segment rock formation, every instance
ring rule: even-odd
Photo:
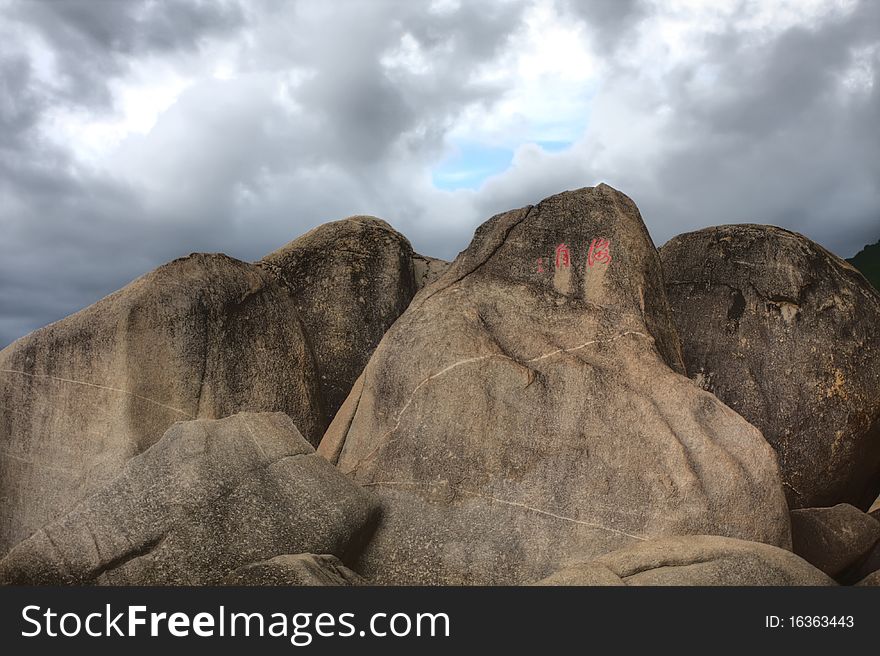
[[[767,226],[724,226],[675,237],[658,254],[632,200],[606,185],[566,192],[489,219],[452,264],[415,253],[406,238],[380,219],[361,215],[320,226],[252,265],[223,255],[194,254],[161,267],[85,310],[35,332],[0,352],[0,584],[243,585],[489,584],[592,585],[789,585],[880,584],[880,522],[865,512],[880,491],[880,296],[855,269],[799,235]]]
[[[83,311],[27,336],[0,352],[0,540],[0,554],[113,479],[128,459],[150,447],[174,421],[197,418],[220,418],[242,411],[280,411],[289,414],[308,441],[315,445],[390,323],[405,309],[417,289],[443,269],[445,262],[414,254],[408,241],[383,221],[370,217],[354,217],[323,225],[253,265],[221,255],[196,254],[164,265]]]
[[[356,569],[379,583],[459,584],[522,583],[539,580],[567,563],[587,559],[658,536],[673,534],[716,534],[790,547],[788,514],[773,451],[753,426],[686,378],[656,250],[631,199],[605,185],[552,196],[536,205],[495,216],[478,229],[473,242],[433,284],[427,285],[385,335],[318,448],[355,482],[376,492],[382,499],[384,519]]]
[[[674,237],[661,250],[671,308],[682,342],[685,362],[690,376],[761,430],[777,452],[789,502],[792,508],[829,506],[846,502],[866,511],[880,490],[880,296],[852,266],[800,235],[771,226],[735,225],[711,228]]]
[[[832,579],[798,556],[786,550],[765,544],[715,536],[674,536],[641,543],[607,554],[589,562],[571,565],[538,582],[537,585],[619,585],[642,586],[650,585],[697,586],[717,585],[736,586],[825,586],[836,585]]]
[[[330,422],[387,329],[407,307],[422,281],[434,276],[442,261],[415,255],[407,239],[382,220],[367,216],[357,216],[319,226],[266,257],[259,263],[272,270],[283,280],[308,331],[309,342],[315,357],[324,409],[325,426]]]
[[[791,512],[793,551],[806,560],[832,577],[839,578],[844,571],[857,563],[870,552],[880,539],[880,523],[869,515],[848,504],[839,504],[833,507],[800,509]]]
[[[377,507],[371,494],[346,480],[304,440],[286,414],[241,414],[222,420],[201,420],[175,423],[158,443],[129,461],[118,478],[65,515],[19,544],[0,562],[0,583],[26,584],[202,585],[215,583],[242,566],[286,554],[319,553],[345,557],[349,549],[358,549],[375,523]]]
[[[413,263],[414,279],[417,291],[432,283],[442,275],[450,265],[450,263],[440,259],[417,254],[413,255]]]
[[[324,426],[315,368],[294,302],[269,272],[223,255],[193,255],[162,266],[85,310],[24,337],[0,352],[0,523],[0,554],[114,479],[130,458],[146,450],[176,421],[198,418],[219,418],[250,409],[288,412],[304,436],[315,444]]]

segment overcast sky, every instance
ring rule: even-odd
[[[559,191],[607,182],[635,199],[658,246],[676,233],[730,221],[770,223],[798,230],[845,257],[880,236],[880,2],[816,0],[703,2],[689,1],[552,0],[479,2],[231,0],[225,2],[92,0],[0,0],[0,345],[85,306],[166,261],[196,251],[220,251],[252,261],[323,222],[362,212],[386,218],[423,253],[450,259],[468,243],[476,226],[494,213],[531,203]]]

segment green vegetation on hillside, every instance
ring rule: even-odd
[[[880,290],[880,239],[876,243],[866,246],[853,257],[846,260],[857,268],[872,284],[876,289]]]

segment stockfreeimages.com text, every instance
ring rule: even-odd
[[[149,612],[146,606],[138,605],[127,606],[124,611],[114,611],[108,603],[103,612],[93,612],[83,616],[73,612],[59,613],[50,608],[28,605],[22,609],[23,637],[47,636],[64,638],[85,635],[92,637],[136,637],[168,635],[175,637],[187,637],[191,635],[201,637],[263,637],[288,638],[294,646],[307,646],[317,637],[404,637],[408,636],[429,637],[450,637],[450,619],[446,613],[374,613],[360,630],[355,622],[355,613],[315,613],[307,612],[287,613],[231,612],[221,605],[216,612],[199,612],[193,615],[182,612]]]

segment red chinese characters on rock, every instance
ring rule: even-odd
[[[557,246],[555,253],[555,269],[565,268],[569,268],[571,263],[570,256],[570,252],[568,246],[563,243]]]
[[[592,267],[596,264],[608,265],[612,262],[611,247],[611,240],[601,237],[592,240],[589,247],[587,255],[587,266]],[[560,243],[555,250],[555,270],[570,268],[572,261],[572,256],[569,247],[564,243]],[[545,257],[540,257],[536,259],[537,267],[537,273],[545,273],[544,262]]]
[[[590,268],[596,263],[605,264],[610,264],[612,260],[610,249],[611,245],[609,239],[597,238],[592,240],[589,250],[587,262]]]

